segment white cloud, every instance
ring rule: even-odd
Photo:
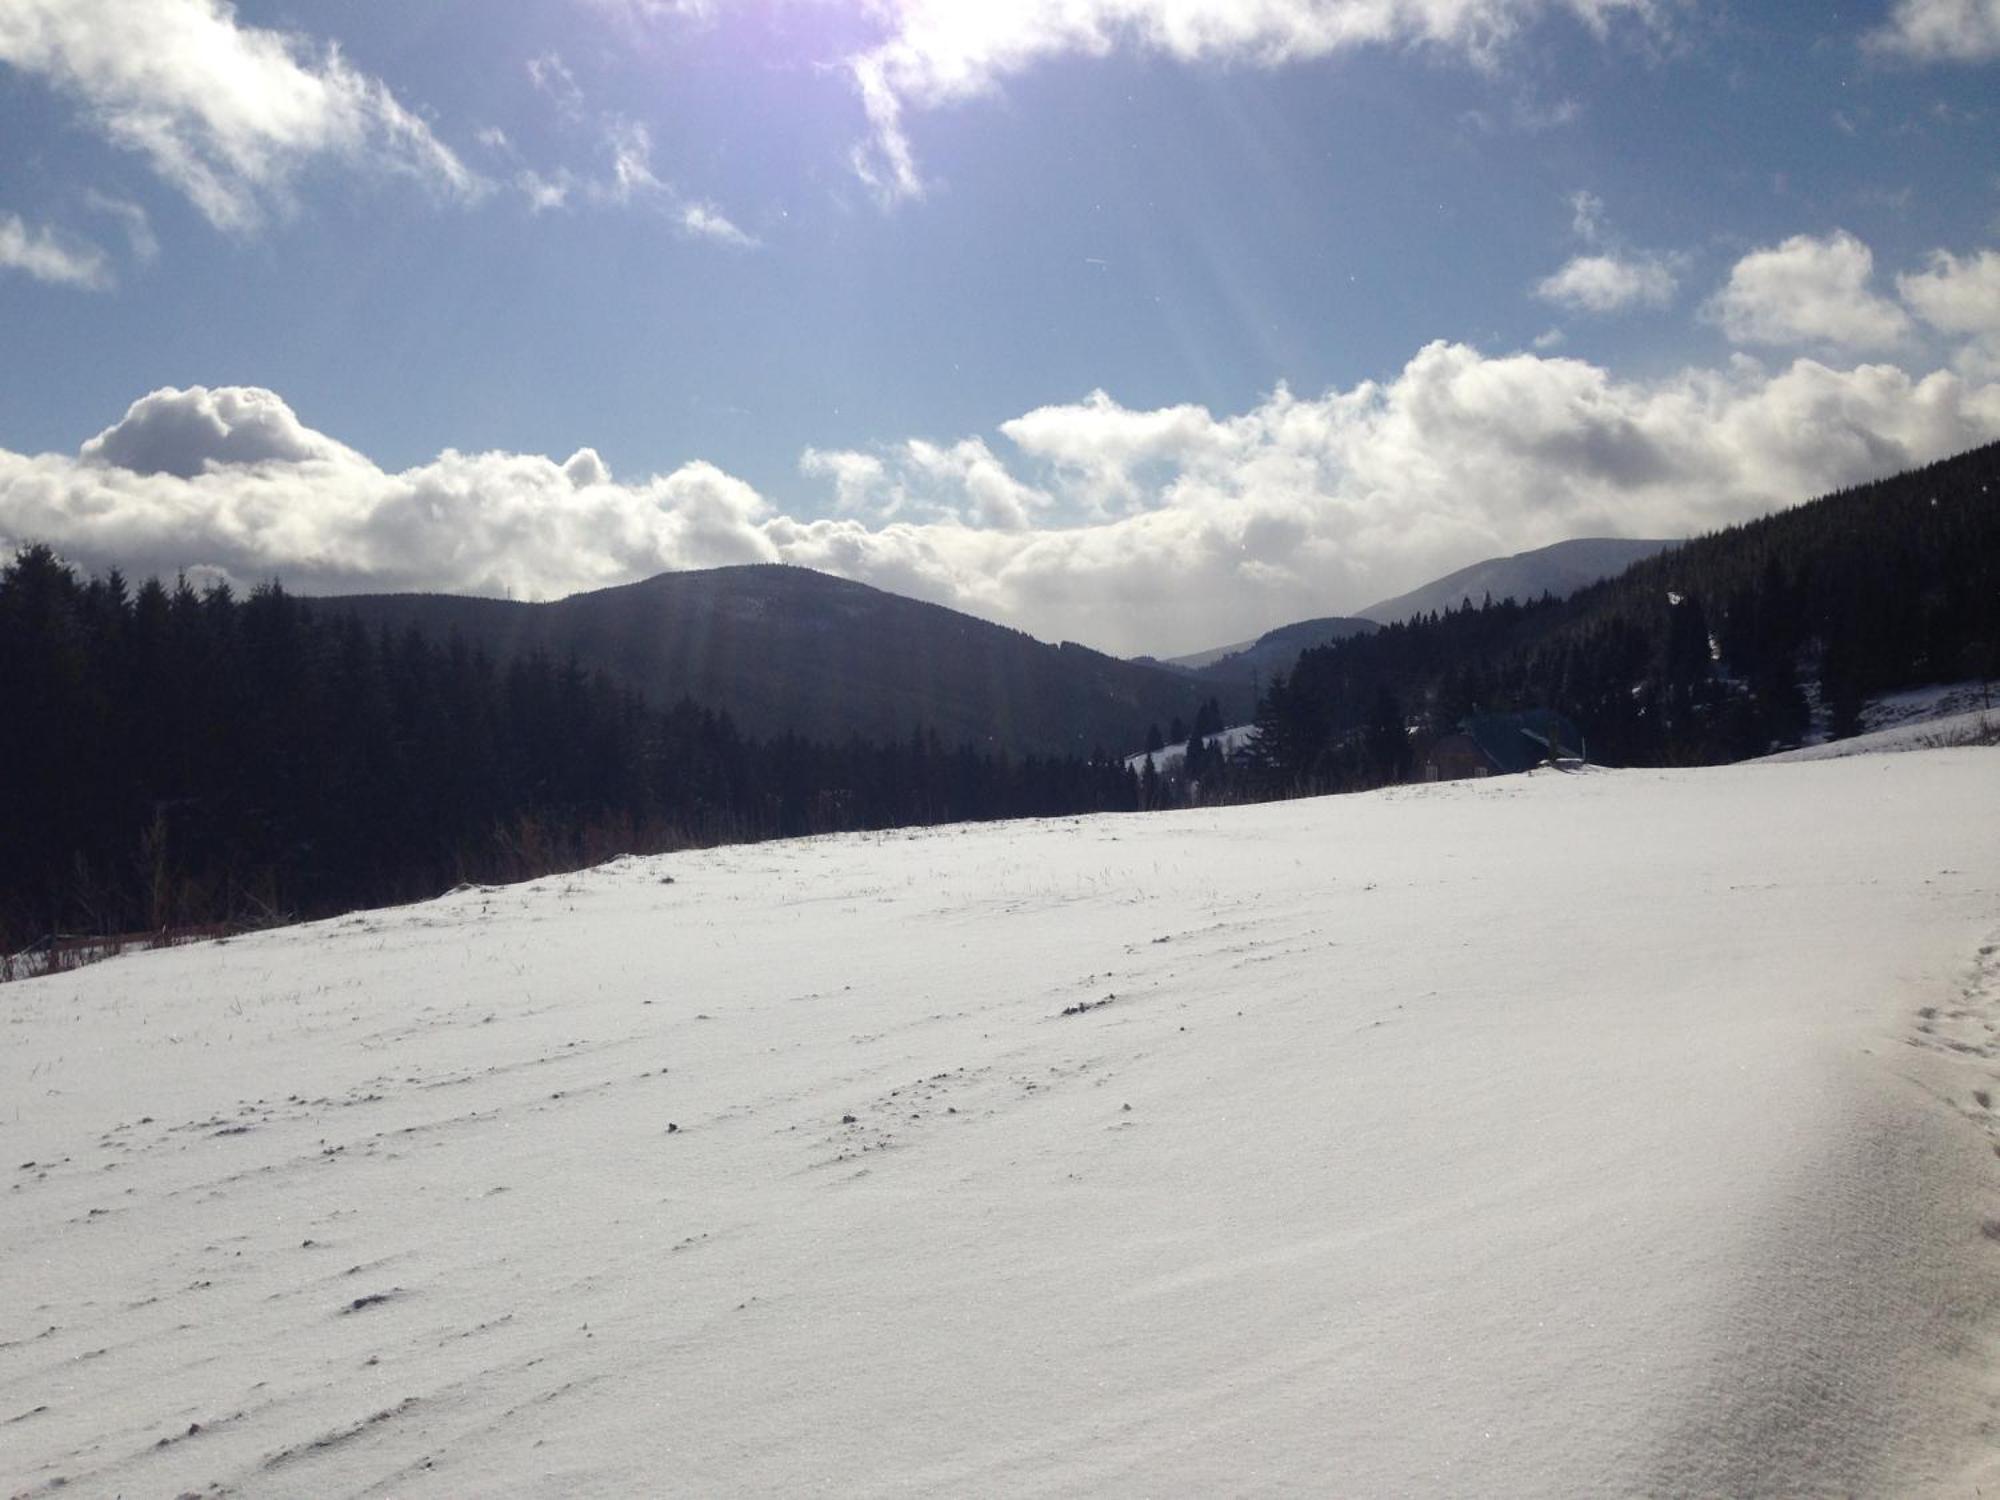
[[[1026,532],[1036,514],[1051,506],[1052,496],[1015,478],[981,438],[968,438],[951,445],[939,445],[920,439],[906,440],[901,453],[902,467],[914,489],[932,496],[932,509],[974,528],[1010,532]]]
[[[836,510],[844,514],[867,514],[885,520],[898,506],[898,497],[894,495],[885,462],[878,456],[851,450],[826,450],[808,447],[799,460],[800,473],[830,480],[835,486]]]
[[[318,47],[295,35],[240,24],[227,0],[0,0],[0,62],[42,77],[79,103],[92,126],[117,146],[137,152],[220,228],[254,227],[269,205],[289,205],[291,180],[309,163],[321,158],[408,175],[449,196],[474,198],[484,185],[381,81],[358,72],[332,46]]]
[[[0,212],[0,272],[17,271],[44,283],[90,290],[102,290],[113,284],[110,269],[103,251],[94,245],[60,236],[46,226],[29,227],[18,215]]]
[[[1023,532],[1055,503],[1050,493],[1015,478],[982,438],[968,438],[947,446],[915,437],[889,446],[879,454],[810,448],[800,458],[800,472],[834,482],[837,512],[883,521],[898,517],[999,532]]]
[[[1369,45],[1428,46],[1488,64],[1526,26],[1551,13],[1567,15],[1600,35],[1621,14],[1656,22],[1662,9],[1654,0],[1241,0],[1019,0],[1010,4],[970,4],[963,0],[878,0],[872,9],[885,20],[886,35],[878,45],[847,59],[873,134],[853,155],[854,168],[885,202],[922,195],[925,185],[904,123],[908,110],[938,107],[990,92],[1007,77],[1061,55],[1103,56],[1120,47],[1163,55],[1184,63],[1208,59],[1270,68]]]
[[[1879,364],[1839,369],[1804,358],[1773,372],[1749,359],[1656,380],[1624,381],[1585,361],[1523,354],[1492,358],[1461,344],[1432,343],[1393,378],[1305,398],[1281,388],[1246,412],[1219,416],[1195,405],[1134,411],[1101,394],[1002,424],[1020,454],[1011,464],[982,439],[893,442],[872,453],[809,450],[800,468],[833,484],[842,512],[814,519],[783,514],[744,483],[704,462],[621,482],[592,450],[555,457],[453,451],[396,474],[307,426],[268,390],[155,391],[75,456],[0,454],[0,541],[46,540],[87,567],[121,564],[131,574],[208,566],[245,583],[276,574],[300,590],[427,589],[546,597],[683,568],[762,560],[810,565],[1056,637],[1126,652],[1193,650],[1299,618],[1354,609],[1480,558],[1584,534],[1670,536],[1723,524],[2000,437],[2000,384]],[[1131,495],[1126,512],[1105,516],[1104,497]]]
[[[1536,297],[1572,310],[1604,315],[1638,306],[1663,307],[1671,302],[1679,286],[1676,268],[1686,257],[1628,248],[1611,232],[1602,199],[1588,190],[1579,190],[1569,196],[1572,238],[1591,248],[1590,253],[1578,254],[1535,286]]]
[[[1985,250],[1962,259],[1946,251],[1934,252],[1927,272],[1898,276],[1898,291],[1926,322],[1944,332],[1965,335],[2000,335],[2000,252]]]
[[[274,393],[258,388],[224,388],[213,390],[197,387],[186,390],[160,389],[133,403],[120,421],[84,443],[79,453],[83,463],[112,466],[143,477],[164,474],[187,479],[213,471],[272,464],[352,463],[359,455],[300,423],[288,405]]]
[[[1885,25],[1867,38],[1870,47],[1880,52],[1919,61],[1982,62],[2000,58],[2000,0],[1898,0]]]
[[[1081,404],[1046,406],[1001,424],[1001,430],[1024,454],[1053,464],[1067,494],[1081,500],[1090,512],[1100,515],[1131,508],[1143,502],[1149,480],[1164,468],[1185,462],[1209,441],[1214,422],[1205,407],[1182,405],[1149,411],[1133,411],[1120,406],[1102,389],[1091,392]]]
[[[1644,255],[1625,257],[1615,254],[1576,256],[1536,286],[1536,295],[1544,300],[1581,311],[1602,314],[1620,311],[1636,305],[1663,307],[1670,303],[1677,288],[1677,279],[1664,258]]]
[[[1817,346],[1860,350],[1893,347],[1909,332],[1909,319],[1900,307],[1870,290],[1874,259],[1868,246],[1847,232],[1838,230],[1826,238],[1796,235],[1776,247],[1754,251],[1736,263],[1724,288],[1704,307],[1704,316],[1719,324],[1733,342],[1789,346]]]
[[[1898,293],[1923,321],[1943,333],[1965,339],[1958,358],[1961,370],[1987,378],[2000,378],[2000,252],[1986,250],[1962,259],[1944,250],[1933,253],[1928,271],[1897,277]]]
[[[0,536],[12,542],[44,537],[89,566],[118,562],[138,573],[206,567],[245,583],[278,574],[303,590],[438,588],[541,597],[628,580],[667,568],[775,560],[776,550],[760,530],[769,508],[749,486],[702,462],[632,484],[617,484],[595,451],[583,449],[562,463],[547,457],[447,450],[429,463],[394,474],[303,423],[277,395],[255,388],[154,391],[72,457],[0,453]]]

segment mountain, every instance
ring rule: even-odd
[[[1577,538],[1505,557],[1475,563],[1404,594],[1364,608],[1360,615],[1380,624],[1392,624],[1422,614],[1458,607],[1467,599],[1477,606],[1489,595],[1496,602],[1510,597],[1523,602],[1540,598],[1545,592],[1560,599],[1601,580],[1619,574],[1632,564],[1679,543],[1666,539]]]
[[[1548,593],[1560,599],[1677,543],[1670,541],[1580,537],[1506,557],[1489,559],[1463,568],[1400,596],[1375,604],[1352,616],[1321,617],[1280,626],[1253,640],[1168,659],[1156,664],[1198,674],[1207,682],[1234,688],[1247,681],[1267,682],[1274,674],[1290,672],[1302,651],[1323,646],[1428,612],[1456,606],[1469,597],[1476,605],[1485,598],[1531,600]],[[1155,658],[1141,657],[1138,662],[1155,665]]]
[[[1186,671],[1219,688],[1235,688],[1268,680],[1275,674],[1289,671],[1302,651],[1377,629],[1374,620],[1346,617],[1325,617],[1286,624],[1265,633],[1254,641],[1175,659],[1166,664]]]
[[[417,632],[439,641],[455,635],[500,660],[537,651],[601,672],[660,707],[686,698],[731,716],[747,733],[768,737],[793,732],[820,740],[904,740],[916,729],[934,730],[948,747],[967,743],[1016,753],[1088,755],[1099,746],[1118,754],[1141,742],[1149,724],[1191,717],[1218,686],[1160,666],[1119,660],[1073,643],[1050,645],[1014,629],[811,570],[780,565],[752,565],[660,575],[645,581],[540,604],[436,595],[363,595],[315,599],[316,609],[349,612],[372,629]],[[1241,690],[1226,694],[1225,712],[1244,713],[1250,704],[1247,676]]]

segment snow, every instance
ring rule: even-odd
[[[1937,684],[1886,695],[1871,700],[1862,708],[1861,719],[1865,730],[1875,731],[1979,711],[1996,710],[1994,685],[1974,680],[1944,684]]]
[[[1226,757],[1252,744],[1257,732],[1254,724],[1227,727],[1206,738],[1208,743],[1219,744]],[[1157,772],[1163,773],[1185,761],[1188,741],[1179,741],[1150,754]],[[1142,772],[1149,754],[1142,753],[1126,757],[1125,764],[1127,769],[1135,773]]]
[[[1999,1476],[1979,1434],[1995,1397],[1996,1117],[1975,1095],[2000,1077],[2000,778],[1991,749],[1954,749],[1796,765],[1494,778],[1279,805],[806,840],[619,862],[585,874],[107,963],[0,989],[0,1493],[335,1495],[1536,1495],[1963,1494]]]
[[[1900,720],[1888,718],[1889,727],[1835,741],[1829,741],[1763,757],[1759,764],[1802,762],[1950,747],[2000,744],[2000,710],[1975,709],[1936,717],[1912,716]]]

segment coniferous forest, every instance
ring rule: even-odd
[[[25,548],[0,576],[0,953],[55,933],[109,934],[222,922],[260,924],[432,896],[458,883],[524,878],[637,852],[819,832],[1132,808],[1137,779],[1116,761],[1022,758],[949,747],[921,731],[892,744],[747,738],[727,719],[688,702],[660,711],[572,664],[530,655],[500,667],[458,642],[376,633],[267,585],[239,599],[228,587],[80,578],[43,547]]]
[[[531,653],[500,665],[460,640],[378,631],[266,585],[240,598],[229,587],[81,578],[43,546],[23,549],[0,576],[0,953],[53,933],[106,934],[225,922],[260,924],[433,895],[455,884],[531,877],[628,853],[819,832],[1271,798],[1379,786],[1418,776],[1428,746],[1471,714],[1548,707],[1570,718],[1602,765],[1724,763],[1798,742],[1814,721],[1836,737],[1855,732],[1867,697],[1925,683],[2000,677],[2000,444],[1692,541],[1564,600],[1480,600],[1308,651],[1261,695],[1253,750],[1230,758],[1213,741],[1221,710],[1207,704],[1176,773],[1135,775],[1102,749],[1087,760],[1011,756],[948,746],[923,730],[890,744],[753,737],[692,701],[661,710],[571,662]]]

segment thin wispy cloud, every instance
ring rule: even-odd
[[[149,264],[158,258],[160,246],[148,213],[140,204],[92,190],[85,193],[85,204],[92,212],[112,218],[123,231],[132,260],[139,265]]]
[[[760,242],[742,229],[710,203],[690,202],[682,205],[678,212],[680,227],[689,236],[739,248],[756,248]]]
[[[617,207],[651,203],[663,209],[684,236],[736,248],[754,248],[760,243],[712,204],[683,198],[678,190],[654,171],[652,135],[646,124],[615,115],[606,119],[602,141],[611,163],[608,175],[585,183],[582,190],[594,204]],[[561,187],[566,198],[568,189],[566,182]]]
[[[585,96],[574,75],[558,53],[548,52],[529,59],[525,67],[533,87],[551,99],[558,112],[569,118],[581,118]]]
[[[759,249],[762,241],[739,226],[715,203],[686,197],[654,168],[654,144],[651,130],[643,122],[618,114],[604,114],[596,123],[597,169],[578,171],[564,165],[546,169],[528,164],[503,131],[491,128],[481,133],[482,142],[515,164],[508,182],[533,217],[584,205],[600,209],[648,208],[663,214],[681,237],[737,249]]]
[[[46,226],[31,226],[16,214],[0,213],[0,274],[17,273],[43,283],[86,290],[104,290],[113,284],[108,257],[97,246],[60,234]]]

